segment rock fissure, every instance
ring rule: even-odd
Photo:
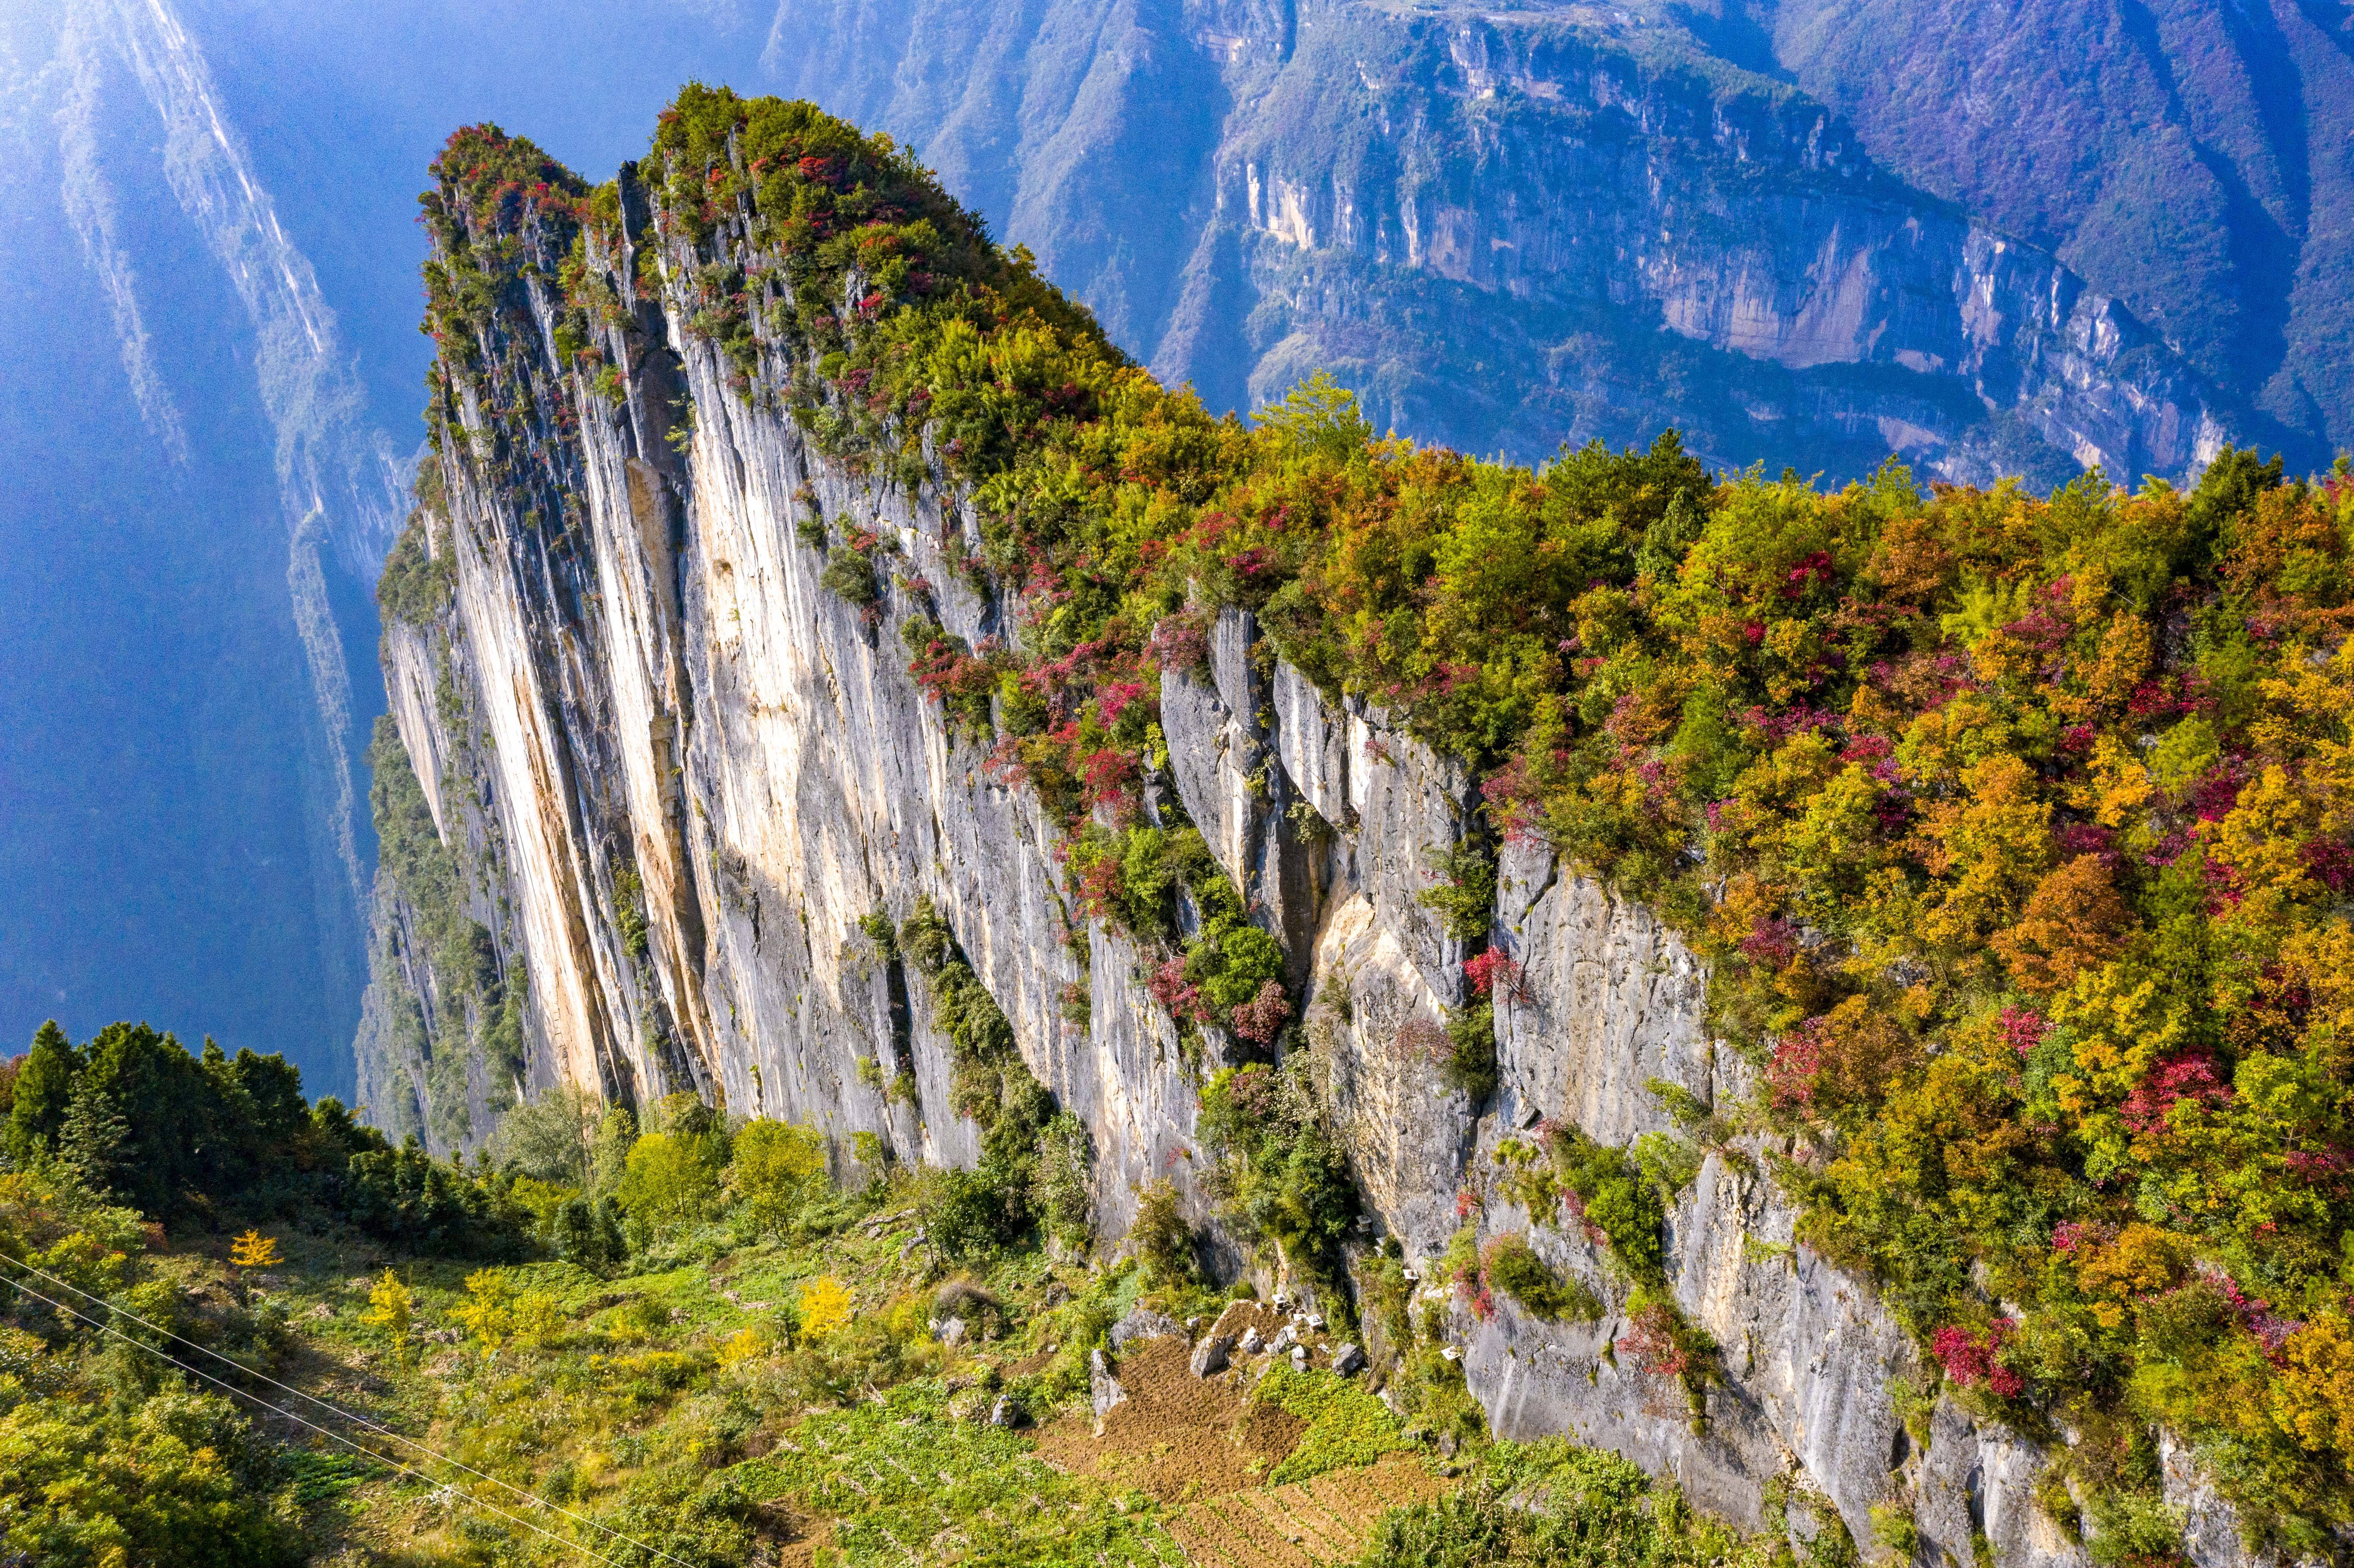
[[[922,687],[902,656],[901,629],[928,620],[976,643],[1037,613],[1012,586],[973,588],[959,567],[982,545],[973,496],[864,471],[820,436],[838,409],[791,408],[784,349],[752,312],[758,375],[696,325],[699,250],[624,176],[621,279],[640,276],[640,240],[656,245],[655,297],[599,332],[621,394],[608,403],[588,367],[487,334],[482,361],[555,418],[533,461],[581,480],[552,542],[537,487],[511,479],[514,419],[470,387],[439,456],[432,550],[451,552],[456,590],[443,617],[460,701],[395,703],[408,757],[475,759],[485,786],[437,812],[443,839],[503,846],[472,861],[511,917],[495,927],[528,971],[529,1085],[575,1081],[642,1103],[685,1087],[731,1109],[818,1125],[844,1162],[864,1132],[907,1159],[975,1168],[988,1132],[960,1091],[960,1022],[893,955],[857,984],[843,968],[867,921],[936,911],[1026,1069],[1083,1130],[1093,1158],[1087,1216],[1099,1238],[1121,1236],[1153,1183],[1172,1181],[1188,1218],[1220,1237],[1197,1121],[1202,1081],[1244,1052],[1220,1027],[1185,1033],[1156,994],[1141,939],[1070,896],[1061,823]],[[1942,1402],[1926,1451],[1907,1442],[1891,1383],[1917,1371],[1912,1341],[1864,1287],[1795,1240],[1796,1213],[1757,1170],[1774,1150],[1756,1134],[1707,1150],[1667,1212],[1659,1278],[1681,1318],[1724,1349],[1697,1425],[1681,1389],[1613,1351],[1630,1317],[1607,1251],[1576,1226],[1500,1202],[1466,1214],[1508,1139],[1551,1121],[1616,1149],[1677,1131],[1655,1083],[1713,1109],[1749,1095],[1753,1067],[1706,1027],[1706,968],[1660,919],[1525,842],[1498,844],[1487,930],[1468,934],[1433,905],[1430,855],[1485,843],[1471,775],[1363,701],[1334,701],[1274,651],[1249,611],[1227,608],[1210,623],[1203,665],[1173,661],[1161,673],[1160,734],[1167,754],[1140,790],[1152,823],[1195,826],[1257,927],[1278,938],[1318,1088],[1379,1234],[1426,1269],[1470,1218],[1478,1242],[1521,1231],[1548,1267],[1617,1299],[1594,1321],[1548,1320],[1500,1298],[1484,1318],[1456,1300],[1449,1334],[1499,1436],[1563,1434],[1625,1453],[1736,1522],[1762,1525],[1767,1489],[1794,1474],[1861,1538],[1901,1469],[1924,1544],[1968,1562],[1984,1538],[2005,1564],[2077,1564],[2084,1556],[2033,1508],[2034,1449]],[[1473,1101],[1416,1042],[1470,997],[1465,965],[1484,951],[1510,961],[1517,980],[1493,1010],[1496,1089]],[[858,604],[827,584],[844,529],[896,543]],[[428,638],[387,638],[387,678],[398,693],[436,689]],[[644,886],[634,942],[601,867],[607,842],[626,844]],[[715,243],[744,277],[767,268],[740,210]],[[651,410],[688,408],[677,441],[641,440]],[[554,315],[533,283],[534,334],[552,339]],[[1198,932],[1203,912],[1180,891],[1178,928]]]

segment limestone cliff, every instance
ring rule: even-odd
[[[950,1104],[950,1052],[925,987],[863,938],[861,917],[936,907],[1012,1025],[1023,1061],[1089,1135],[1096,1231],[1116,1241],[1146,1183],[1168,1176],[1205,1225],[1195,1091],[1231,1047],[1212,1029],[1191,1049],[1149,991],[1132,939],[1076,906],[1040,800],[952,730],[908,672],[898,626],[923,612],[975,643],[1010,625],[1020,594],[964,569],[980,533],[975,503],[935,467],[911,482],[837,463],[774,394],[788,351],[752,310],[750,365],[706,334],[703,279],[757,261],[748,211],[725,211],[702,247],[624,170],[615,228],[592,232],[586,265],[631,303],[601,326],[605,384],[559,344],[558,256],[530,223],[505,232],[515,291],[451,376],[424,541],[450,591],[385,645],[395,721],[440,837],[487,891],[475,907],[495,949],[516,956],[530,1086],[569,1080],[631,1102],[689,1089],[736,1112],[813,1121],[847,1161],[866,1133],[896,1160],[972,1164],[979,1141]],[[1191,820],[1288,957],[1306,1022],[1298,1037],[1383,1235],[1420,1266],[1445,1248],[1505,1138],[1551,1117],[1612,1144],[1671,1127],[1661,1083],[1706,1112],[1745,1097],[1748,1065],[1704,1029],[1702,968],[1660,922],[1527,847],[1506,846],[1488,941],[1520,965],[1522,986],[1496,1010],[1501,1088],[1481,1105],[1451,1089],[1404,1026],[1465,1001],[1467,946],[1425,902],[1437,853],[1476,832],[1469,777],[1360,701],[1336,702],[1278,657],[1245,611],[1217,618],[1204,660],[1164,670],[1160,720],[1167,760],[1144,782],[1145,809]],[[1556,1269],[1591,1283],[1606,1305],[1598,1322],[1550,1325],[1512,1308],[1454,1322],[1471,1386],[1504,1436],[1565,1432],[1630,1454],[1736,1521],[1869,1536],[1875,1504],[1909,1504],[1926,1550],[2028,1565],[2083,1560],[2030,1501],[2033,1449],[1941,1403],[1925,1448],[1908,1434],[1892,1387],[1916,1371],[1911,1344],[1869,1290],[1799,1245],[1755,1136],[1716,1142],[1670,1216],[1665,1275],[1681,1310],[1724,1351],[1698,1423],[1679,1388],[1613,1356],[1627,1305],[1584,1234],[1485,1192],[1482,1234],[1523,1230]],[[824,526],[854,527],[896,548],[864,608],[825,587]]]

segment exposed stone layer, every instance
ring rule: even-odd
[[[1097,1232],[1117,1239],[1147,1182],[1172,1177],[1194,1219],[1213,1223],[1197,1175],[1196,1088],[1225,1050],[1214,1030],[1190,1048],[1150,997],[1130,938],[1070,903],[1050,821],[1026,789],[1002,781],[908,676],[897,627],[918,606],[896,585],[864,612],[822,588],[822,555],[800,536],[811,513],[896,540],[902,577],[934,582],[950,630],[978,640],[1002,611],[960,585],[945,545],[972,528],[960,496],[860,480],[827,460],[787,414],[731,389],[728,366],[671,301],[643,308],[651,336],[618,407],[578,395],[579,433],[542,456],[583,503],[571,528],[542,525],[521,491],[448,455],[435,548],[454,551],[456,597],[444,626],[451,697],[427,702],[426,641],[390,644],[396,714],[411,757],[429,760],[442,831],[475,844],[529,969],[535,1083],[564,1077],[639,1100],[691,1088],[737,1111],[816,1122],[845,1161],[868,1133],[900,1160],[972,1164],[978,1139],[949,1107],[949,1054],[921,980],[876,952],[857,922],[931,900],[1005,1013],[1027,1065],[1089,1130]],[[1161,715],[1170,762],[1146,795],[1189,816],[1292,961],[1311,1067],[1382,1233],[1426,1263],[1463,1223],[1458,1193],[1486,1190],[1499,1143],[1550,1117],[1615,1145],[1671,1127],[1654,1082],[1728,1108],[1748,1092],[1748,1065],[1703,1028],[1703,967],[1659,920],[1530,849],[1505,847],[1489,940],[1521,965],[1522,985],[1496,1009],[1501,1089],[1483,1106],[1446,1086],[1424,1031],[1465,1001],[1467,948],[1425,902],[1438,857],[1476,829],[1470,779],[1370,707],[1328,701],[1231,609],[1214,624],[1205,669],[1166,671]],[[1940,1404],[1926,1453],[1903,1430],[1891,1382],[1919,1373],[1909,1341],[1867,1288],[1800,1245],[1755,1139],[1711,1151],[1668,1221],[1666,1281],[1685,1315],[1722,1347],[1723,1374],[1695,1428],[1683,1394],[1615,1358],[1628,1297],[1581,1231],[1490,1194],[1470,1209],[1482,1237],[1514,1231],[1605,1303],[1597,1323],[1546,1324],[1502,1301],[1491,1319],[1455,1319],[1470,1383],[1501,1436],[1564,1433],[1627,1453],[1733,1520],[1759,1524],[1769,1489],[1787,1484],[1863,1538],[1875,1503],[1909,1502],[1927,1543],[1967,1562],[1982,1534],[2004,1563],[2058,1564],[2081,1558],[2032,1508],[2033,1450]],[[650,436],[683,399],[694,411],[681,450]],[[894,1102],[870,1061],[909,1069],[914,1099]]]

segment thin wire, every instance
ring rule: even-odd
[[[684,1568],[692,1567],[674,1556],[594,1520],[582,1516],[494,1476],[483,1473],[367,1418],[249,1368],[228,1357],[142,1318],[37,1266],[0,1254],[0,1260],[32,1273],[157,1333],[233,1367],[249,1376],[307,1401],[340,1417],[527,1499],[535,1507],[543,1507]]]
[[[98,1331],[111,1335],[166,1362],[350,1448],[356,1453],[424,1481],[429,1485],[614,1568],[620,1568],[619,1562],[466,1493],[389,1457],[367,1449],[353,1440],[202,1371],[94,1319],[77,1308],[51,1299],[13,1281],[15,1288],[68,1316],[80,1319]]]

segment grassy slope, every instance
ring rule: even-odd
[[[80,1528],[7,1536],[36,1561],[472,1564],[608,1562],[1077,1563],[1291,1561],[1204,1549],[1255,1519],[1316,1518],[1305,1549],[1320,1563],[1355,1550],[1384,1498],[1429,1496],[1429,1481],[1400,1486],[1397,1465],[1469,1482],[1470,1502],[1401,1511],[1383,1528],[1405,1553],[1453,1508],[1493,1503],[1491,1480],[1525,1487],[1543,1481],[1661,1535],[1674,1560],[1720,1557],[1737,1542],[1687,1517],[1623,1463],[1553,1446],[1474,1445],[1447,1462],[1353,1381],[1283,1370],[1256,1397],[1283,1412],[1281,1450],[1256,1449],[1256,1486],[1171,1489],[1143,1475],[1154,1453],[1135,1444],[1089,1469],[1086,1364],[1110,1323],[1140,1302],[1179,1313],[1215,1311],[1218,1300],[1184,1283],[1150,1289],[1135,1265],[1091,1268],[1015,1249],[958,1278],[1003,1308],[964,1308],[986,1337],[952,1350],[929,1332],[944,1267],[917,1238],[922,1179],[904,1176],[814,1204],[795,1240],[750,1239],[724,1217],[608,1276],[557,1261],[482,1272],[553,1301],[540,1334],[492,1348],[469,1327],[471,1263],[398,1257],[314,1211],[265,1227],[284,1261],[239,1271],[223,1235],[154,1253],[125,1217],[37,1177],[0,1176],[7,1248],[212,1350],[177,1354],[312,1421],[309,1428],[258,1410],[249,1425],[216,1409],[204,1449],[169,1461],[202,1474],[207,1452],[243,1455],[209,1505],[252,1538],[218,1550],[165,1520],[166,1557],[143,1552],[133,1503],[126,1557],[108,1558],[90,1478],[129,1453],[122,1438],[50,1489],[48,1513],[0,1485],[0,1525],[26,1531],[79,1507]],[[151,1425],[181,1395],[157,1358],[107,1342],[18,1296],[0,1335],[0,1453],[48,1419],[77,1424],[109,1404]],[[829,1333],[795,1335],[796,1304],[827,1275],[849,1286],[855,1310]],[[413,1319],[405,1337],[366,1321],[370,1289],[388,1269],[411,1291]],[[264,1377],[378,1423],[380,1433],[328,1415]],[[985,1419],[1002,1397],[1023,1412],[1018,1430]],[[1232,1414],[1254,1398],[1245,1380],[1217,1393]],[[1041,1426],[1059,1433],[1055,1468],[1035,1454]],[[174,1490],[169,1466],[144,1478],[151,1494]],[[358,1454],[323,1427],[411,1470]],[[1357,1467],[1405,1448],[1379,1475]]]

